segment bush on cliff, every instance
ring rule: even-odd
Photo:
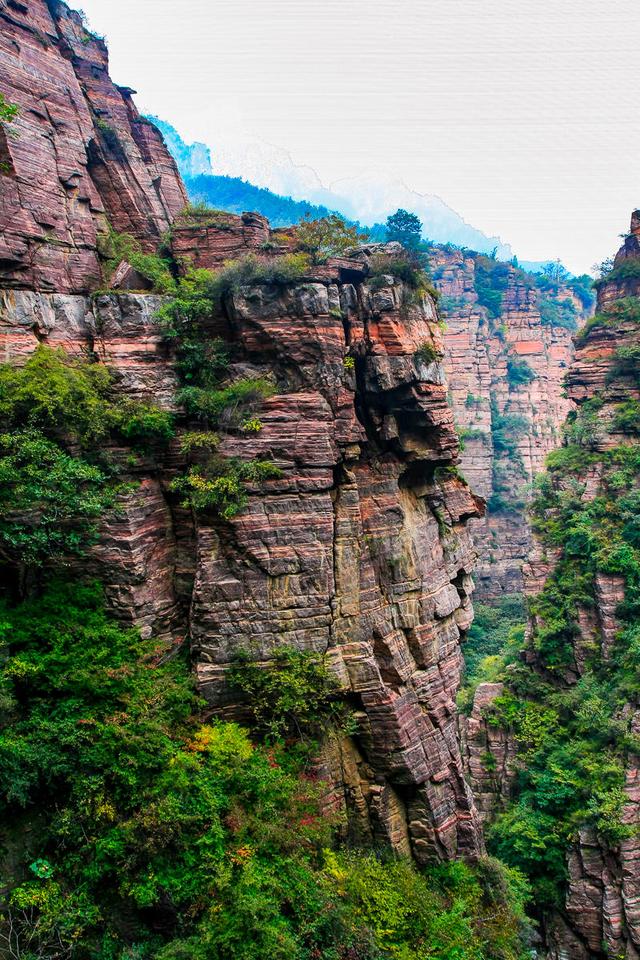
[[[1,604],[0,808],[10,854],[2,864],[7,893],[0,933],[20,955],[93,957],[97,960],[265,960],[373,960],[401,956],[409,960],[519,960],[525,888],[519,876],[487,860],[473,868],[450,863],[420,871],[410,863],[368,852],[332,850],[334,818],[319,804],[320,785],[278,741],[267,748],[253,745],[246,732],[233,723],[205,723],[185,659],[109,621],[97,586],[51,582],[43,594],[19,605]]]
[[[507,359],[507,380],[510,386],[518,386],[530,384],[537,376],[526,360],[518,357],[511,357]]]
[[[166,295],[174,293],[176,288],[176,283],[171,271],[171,262],[156,253],[145,253],[139,241],[128,233],[118,233],[109,226],[107,232],[98,235],[97,247],[103,262],[104,279],[109,282],[121,261],[125,260],[143,277],[151,284],[151,290],[156,293]]]
[[[100,516],[114,504],[118,489],[113,470],[100,447],[109,436],[140,448],[166,441],[174,433],[172,416],[151,403],[117,400],[112,391],[112,377],[103,365],[68,356],[63,350],[40,345],[22,366],[0,364],[0,414],[4,428],[0,436],[0,554],[28,568],[60,559],[64,554],[80,554],[94,541]]]

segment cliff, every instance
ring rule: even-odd
[[[523,573],[531,611],[526,639],[519,656],[508,651],[495,673],[497,682],[478,686],[472,715],[464,724],[471,784],[479,791],[483,816],[489,827],[490,846],[509,862],[523,866],[535,882],[551,960],[593,960],[607,956],[637,957],[640,946],[638,903],[640,895],[638,778],[639,726],[637,671],[638,557],[637,516],[640,460],[638,456],[640,272],[639,219],[635,211],[630,232],[611,269],[599,282],[596,314],[576,337],[576,354],[567,379],[568,400],[576,405],[566,421],[563,447],[547,457],[547,473],[538,481],[533,503],[534,546]]]
[[[153,634],[189,633],[201,690],[214,705],[234,714],[225,685],[225,671],[240,649],[250,649],[257,662],[265,662],[282,645],[329,654],[358,720],[359,735],[326,761],[337,779],[334,785],[361,814],[360,832],[386,840],[421,859],[472,853],[481,847],[471,796],[464,782],[455,730],[455,697],[460,677],[460,634],[471,620],[470,579],[474,555],[464,522],[479,511],[470,490],[448,467],[456,461],[457,443],[440,363],[423,363],[414,356],[422,342],[438,342],[435,306],[430,298],[403,308],[407,292],[391,275],[371,289],[366,258],[284,287],[259,283],[242,289],[212,321],[212,334],[224,334],[234,353],[229,375],[270,376],[276,392],[260,406],[261,430],[255,436],[229,435],[223,441],[224,456],[271,458],[283,476],[251,490],[248,505],[237,518],[224,522],[187,513],[169,491],[177,451],[164,464],[144,462],[132,472],[139,487],[122,502],[122,515],[106,529],[93,553],[118,614]],[[5,353],[17,359],[43,341],[75,351],[88,347],[117,374],[122,394],[172,405],[176,380],[153,313],[159,298],[134,294],[86,298],[5,290],[1,320]]]
[[[20,109],[15,121],[0,130],[0,285],[60,293],[81,293],[95,289],[101,278],[97,249],[99,233],[105,233],[108,221],[114,230],[131,234],[152,251],[173,218],[186,204],[186,194],[175,165],[154,125],[139,116],[130,89],[116,86],[109,77],[107,49],[103,41],[86,31],[80,15],[56,0],[30,0],[26,3],[3,0],[0,4],[0,92]]]
[[[441,308],[447,321],[445,365],[454,417],[464,443],[460,467],[475,492],[487,499],[487,515],[471,524],[479,558],[475,576],[478,598],[494,601],[505,595],[523,591],[522,565],[532,545],[526,510],[529,485],[542,469],[547,454],[561,442],[560,429],[573,404],[564,392],[564,380],[573,356],[572,334],[591,313],[589,291],[565,280],[553,282],[492,259],[445,248],[433,248],[431,261],[436,285],[442,297]]]
[[[42,956],[273,957],[419,955],[436,925],[440,942],[433,959],[494,955],[513,960],[520,954],[523,894],[499,863],[486,860],[478,813],[463,771],[455,700],[461,677],[461,644],[472,619],[474,550],[468,522],[482,516],[483,504],[457,470],[459,444],[446,386],[442,327],[428,278],[397,244],[361,246],[317,264],[288,231],[273,231],[263,216],[184,210],[184,189],[157,129],[138,115],[129,91],[109,79],[106,48],[63,3],[0,0],[2,93],[19,114],[0,126],[3,234],[0,262],[0,409],[0,500],[1,642],[0,801],[3,810],[1,936],[16,956],[37,949]],[[303,674],[284,670],[284,715],[294,735],[270,740],[258,723],[255,696],[237,680],[241,669],[277,679],[283,651]],[[378,843],[407,858],[388,862],[365,851]],[[295,726],[306,709],[312,716],[312,746]],[[372,888],[381,905],[367,906]]]

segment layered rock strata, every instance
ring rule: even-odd
[[[619,802],[609,815],[616,828],[613,834],[587,814],[582,817],[566,855],[567,879],[563,907],[543,917],[549,960],[603,960],[606,956],[636,960],[640,955],[640,760],[637,752],[640,712],[632,683],[634,656],[632,641],[636,596],[634,520],[618,500],[633,503],[640,485],[637,454],[638,435],[640,332],[640,215],[634,211],[630,234],[615,260],[613,272],[599,283],[596,316],[577,338],[575,357],[567,379],[568,399],[577,410],[569,418],[567,458],[555,465],[548,478],[551,491],[561,494],[543,514],[543,523],[552,523],[559,504],[568,503],[573,513],[572,529],[600,539],[596,550],[556,541],[542,528],[524,568],[524,584],[533,606],[521,661],[560,698],[578,684],[587,692],[591,681],[609,692],[611,717],[593,715],[593,730],[581,734],[593,737],[602,755],[614,759],[622,771]],[[527,737],[514,738],[513,731],[487,722],[494,701],[508,689],[508,684],[496,683],[477,687],[472,715],[463,723],[465,761],[482,818],[492,820],[516,789],[516,772],[526,767]],[[566,612],[557,598],[557,612],[537,602],[563,562],[573,576],[557,582],[570,589],[580,584]],[[541,644],[539,637],[549,635],[554,617],[569,619]],[[635,262],[636,266],[619,271],[620,263]]]
[[[524,279],[521,271],[511,267],[498,318],[492,318],[478,298],[475,258],[460,251],[435,248],[432,260],[436,285],[442,296],[447,325],[445,363],[454,418],[464,440],[460,467],[474,490],[488,501],[486,517],[471,524],[479,558],[476,576],[477,598],[491,600],[523,590],[522,565],[531,548],[531,534],[525,511],[529,484],[543,468],[546,454],[560,443],[560,429],[573,404],[565,395],[563,382],[573,356],[572,331],[562,326],[542,323],[536,288]],[[573,303],[580,323],[589,313],[569,287],[559,287],[558,300]],[[523,382],[516,382],[518,370],[528,370]]]
[[[0,0],[0,93],[20,110],[14,122],[0,127],[0,286],[64,293],[84,293],[97,287],[101,277],[96,238],[111,225],[117,232],[128,232],[152,251],[174,217],[186,204],[186,194],[176,167],[157,129],[137,113],[130,89],[116,86],[109,77],[106,45],[86,29],[80,15],[56,0]]]
[[[190,639],[201,689],[221,716],[239,716],[242,712],[224,678],[241,648],[265,665],[281,645],[327,654],[355,716],[357,735],[325,747],[324,769],[332,775],[330,802],[346,804],[359,835],[385,841],[423,861],[434,857],[473,856],[483,849],[473,799],[465,782],[456,731],[455,696],[460,680],[460,639],[471,620],[473,549],[465,523],[480,512],[479,503],[455,470],[458,446],[441,363],[421,361],[418,349],[427,342],[437,355],[442,348],[434,300],[411,291],[392,276],[369,280],[368,250],[351,260],[330,262],[295,284],[257,283],[232,294],[208,324],[207,335],[224,337],[232,353],[229,375],[270,377],[276,392],[261,404],[259,433],[224,433],[222,455],[267,459],[279,466],[283,476],[250,489],[249,505],[232,521],[190,513],[169,490],[170,480],[185,467],[176,444],[166,453],[132,459],[123,451],[112,451],[139,486],[123,500],[121,513],[106,525],[88,568],[99,570],[115,612],[153,636]],[[154,316],[159,298],[137,294],[103,295],[92,298],[5,289],[0,324],[4,355],[18,361],[42,341],[76,352],[89,349],[110,367],[123,394],[150,399],[172,408],[176,382],[172,361]]]

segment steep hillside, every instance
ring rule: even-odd
[[[640,570],[638,526],[640,381],[638,375],[640,352],[640,219],[633,214],[631,230],[609,273],[598,282],[598,310],[577,337],[576,355],[567,380],[568,397],[577,407],[567,417],[564,446],[547,457],[547,473],[539,480],[532,508],[536,543],[524,575],[531,617],[523,650],[513,643],[500,661],[484,665],[497,682],[478,686],[473,714],[466,724],[469,770],[476,795],[483,794],[482,813],[492,824],[489,834],[492,847],[509,862],[524,868],[533,880],[547,930],[551,958],[575,960],[637,956],[640,945],[639,891],[638,696],[637,634]]]

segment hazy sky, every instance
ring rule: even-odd
[[[638,91],[640,84],[640,0],[284,0],[80,0],[93,28],[107,37],[114,80],[138,90],[137,105],[172,122],[186,138],[206,141],[215,152],[216,144],[255,138],[288,150],[295,162],[313,167],[326,186],[342,178],[374,173],[400,179],[414,190],[437,194],[473,225],[508,242],[522,259],[561,258],[577,273],[612,253],[635,205],[640,205]]]

